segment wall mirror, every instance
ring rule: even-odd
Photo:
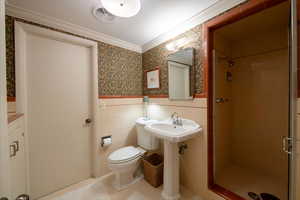
[[[169,95],[169,99],[172,100],[188,100],[193,99],[193,92],[194,88],[193,84],[194,80],[193,76],[194,72],[194,49],[192,48],[185,48],[187,49],[182,49],[168,56],[168,77]]]

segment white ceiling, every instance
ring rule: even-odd
[[[121,18],[112,24],[103,23],[96,20],[91,13],[91,11],[95,6],[100,4],[100,0],[8,0],[9,4],[19,7],[51,17],[66,21],[98,32],[103,33],[122,40],[141,46],[157,37],[197,14],[217,2],[219,0],[141,0],[142,4],[142,8],[138,15],[131,18]]]

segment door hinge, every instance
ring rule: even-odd
[[[293,143],[293,139],[289,137],[283,137],[282,142],[282,148],[284,152],[288,154],[292,154]]]

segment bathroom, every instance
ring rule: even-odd
[[[1,25],[6,28],[1,30],[1,58],[0,163],[0,199],[19,199],[22,194],[29,195],[30,199],[52,200],[111,199],[151,199],[220,200],[224,199],[241,200],[263,199],[300,200],[300,185],[299,132],[297,125],[300,112],[297,108],[297,52],[297,19],[297,1],[243,0],[176,1],[141,0],[113,1],[119,4],[134,3],[140,9],[118,13],[107,0],[69,1],[0,0]],[[140,170],[145,152],[163,155],[163,185],[156,188],[150,185],[142,175],[128,170],[133,165]],[[156,129],[165,126],[177,133],[186,128],[192,129],[184,136],[166,136]],[[224,166],[247,166],[247,174]],[[270,176],[252,176],[252,173]],[[255,184],[247,181],[254,177]],[[266,198],[263,193],[271,194]],[[121,184],[124,179],[128,184]]]

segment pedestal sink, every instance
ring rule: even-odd
[[[178,147],[177,143],[185,141],[192,138],[201,132],[202,128],[195,122],[191,120],[186,119],[182,119],[182,125],[174,125],[172,119],[150,124],[145,127],[146,130],[155,135],[155,136],[164,140],[164,182],[162,196],[164,200],[176,200],[180,199],[179,182],[179,158]]]

